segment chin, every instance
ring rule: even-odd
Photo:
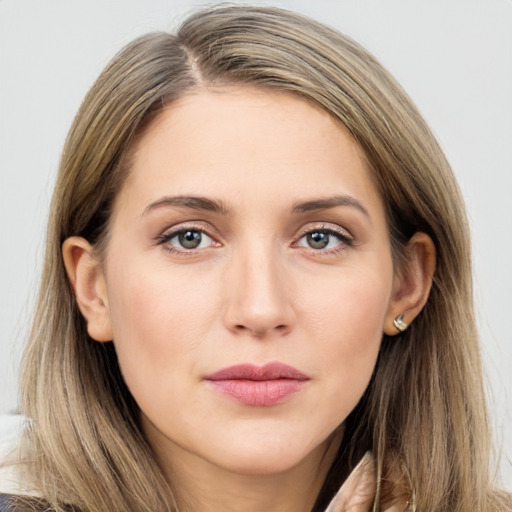
[[[307,457],[307,454],[302,453],[298,454],[293,454],[289,452],[269,453],[265,450],[256,450],[256,453],[239,453],[234,457],[228,459],[224,458],[221,465],[230,472],[242,475],[263,476],[275,475],[289,471],[299,465],[301,461]]]
[[[326,454],[332,451],[334,456],[335,451],[339,444],[340,437],[335,432],[326,439],[319,439],[316,443],[291,433],[284,437],[279,436],[273,439],[269,436],[251,443],[246,442],[231,445],[230,449],[224,449],[219,459],[219,464],[228,471],[242,475],[258,475],[262,476],[275,475],[293,470],[306,461],[310,463],[316,460],[319,466],[325,459]]]

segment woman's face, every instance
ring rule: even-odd
[[[142,425],[151,443],[164,462],[186,460],[239,473],[264,474],[284,471],[309,460],[320,460],[334,438],[333,434],[361,398],[374,368],[386,318],[390,315],[394,277],[384,208],[361,151],[345,129],[324,112],[294,95],[243,88],[225,88],[213,91],[199,90],[170,105],[148,128],[138,142],[130,174],[115,203],[104,267],[105,303],[119,361],[126,383],[142,411]]]

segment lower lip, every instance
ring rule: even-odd
[[[303,380],[287,379],[263,380],[259,381],[230,379],[231,380],[208,380],[209,384],[217,391],[230,397],[245,405],[258,406],[272,406],[283,402],[301,390],[307,382]]]

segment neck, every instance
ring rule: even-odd
[[[338,451],[342,433],[337,431],[318,449],[313,451],[297,465],[283,472],[268,474],[250,474],[233,472],[208,463],[189,452],[173,453],[171,457],[160,458],[164,471],[176,494],[180,512],[311,512],[329,469]]]

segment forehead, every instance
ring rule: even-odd
[[[123,188],[145,197],[146,202],[150,202],[160,193],[226,196],[229,201],[246,201],[248,195],[253,200],[268,198],[282,199],[286,196],[324,196],[339,193],[362,196],[371,201],[380,203],[364,153],[344,126],[321,108],[294,94],[243,87],[225,87],[216,89],[201,89],[193,91],[170,105],[149,124],[139,138],[133,150],[130,174]]]

